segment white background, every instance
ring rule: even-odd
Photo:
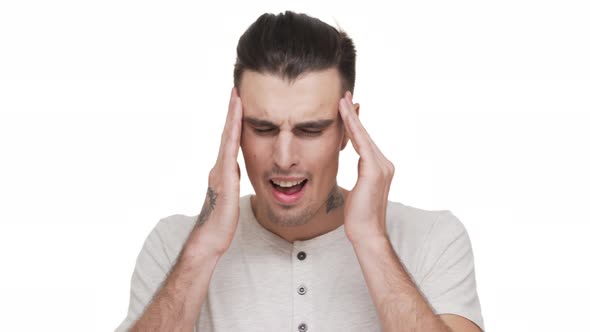
[[[264,12],[278,13],[288,9],[313,15],[348,32],[357,44],[358,56],[355,101],[361,103],[361,120],[386,156],[397,165],[389,199],[424,209],[449,209],[465,224],[472,240],[479,294],[488,331],[572,331],[587,328],[587,300],[590,295],[588,190],[590,186],[588,149],[590,100],[590,12],[586,1],[418,1],[384,4],[302,1],[290,3],[266,2],[118,1],[4,1],[0,2],[0,331],[112,331],[126,315],[131,274],[144,239],[160,218],[173,214],[197,215],[204,199],[208,171],[214,163],[229,100],[236,44],[241,33]],[[356,157],[350,144],[342,155],[339,183],[350,190],[356,179]],[[242,194],[253,193],[247,178],[243,176]]]

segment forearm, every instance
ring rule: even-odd
[[[379,317],[383,331],[407,331],[452,332],[434,313],[404,268],[392,247],[387,236],[375,241],[352,243]]]
[[[131,331],[137,332],[142,331],[193,331],[193,328],[199,317],[200,311],[207,293],[211,277],[220,256],[216,254],[212,254],[193,245],[187,245],[179,254],[177,262],[155,296],[142,315],[135,323]],[[204,253],[201,255],[196,255],[191,253]]]

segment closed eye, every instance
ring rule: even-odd
[[[322,132],[322,130],[307,129],[301,128],[297,130],[303,135],[306,136],[317,136],[321,134]]]
[[[301,136],[309,136],[307,137],[317,136],[321,135],[323,131],[321,130],[316,129],[296,128],[295,133]],[[279,128],[273,127],[252,127],[256,134],[261,135],[270,135],[275,133],[278,129]]]
[[[261,134],[269,134],[273,132],[277,128],[266,127],[264,128],[253,128],[256,133]]]

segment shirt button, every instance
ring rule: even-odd
[[[303,332],[307,331],[307,325],[305,323],[301,323],[298,327],[298,331]]]
[[[306,257],[306,253],[304,252],[299,252],[297,256],[299,260],[304,260]]]
[[[305,286],[301,285],[303,286],[301,286],[298,288],[298,292],[301,296],[302,295],[306,294],[307,290]]]

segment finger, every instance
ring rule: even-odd
[[[351,140],[351,142],[356,152],[363,158],[369,158],[372,151],[371,141],[366,131],[360,122],[353,107],[346,97],[340,100],[340,104],[339,111],[341,116],[348,136]]]
[[[239,150],[240,146],[243,112],[242,105],[240,97],[236,95],[234,98],[234,102],[233,106],[231,124],[228,135],[227,139],[226,154],[225,156],[226,162],[236,163]]]
[[[224,151],[226,150],[226,146],[228,142],[228,137],[231,132],[231,129],[233,122],[232,120],[234,115],[234,106],[236,102],[237,92],[235,86],[231,92],[230,101],[228,106],[228,110],[224,127],[222,134],[221,140],[218,153],[218,160],[222,159],[224,155]]]
[[[376,155],[381,162],[387,160],[381,151],[368,133],[366,129],[362,124],[358,116],[354,110],[352,103],[352,95],[348,90],[345,96],[348,106],[352,111],[352,119],[354,124],[356,124],[360,131],[362,137],[366,137],[367,144]]]

